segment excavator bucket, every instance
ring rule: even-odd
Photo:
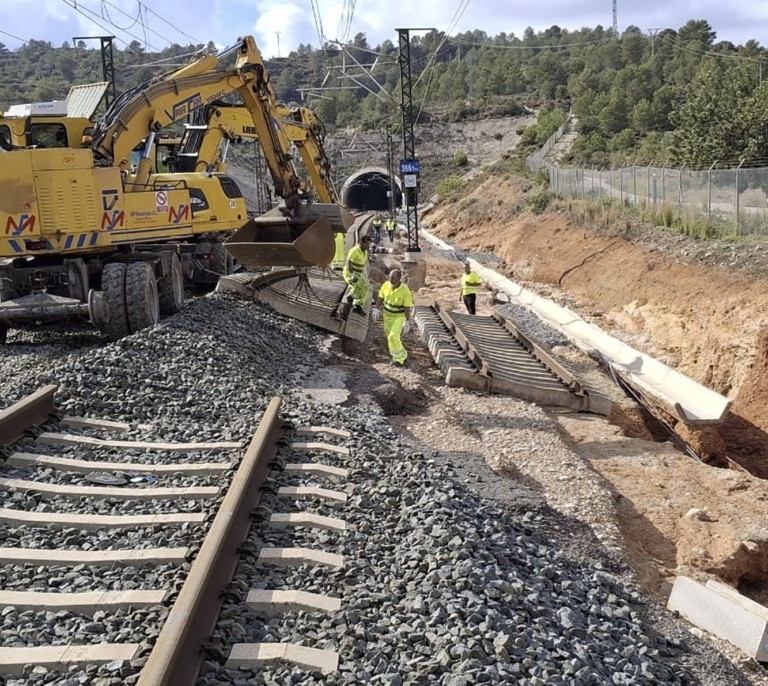
[[[272,266],[327,266],[332,262],[335,252],[334,231],[345,231],[354,221],[353,215],[340,206],[329,204],[313,204],[297,217],[285,218],[278,208],[250,220],[225,241],[224,247],[240,265],[255,267]]]

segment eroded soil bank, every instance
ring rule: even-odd
[[[610,334],[651,355],[733,400],[732,416],[719,432],[727,455],[746,467],[754,476],[703,465],[675,450],[670,444],[638,439],[603,421],[560,421],[571,444],[615,489],[618,519],[639,576],[651,589],[664,595],[676,573],[711,574],[741,587],[763,603],[768,599],[760,589],[768,574],[768,481],[768,355],[767,317],[768,309],[768,249],[760,244],[701,241],[622,218],[608,221],[604,215],[563,203],[538,216],[527,211],[527,183],[493,175],[461,199],[441,203],[421,219],[439,237],[461,248],[493,251],[507,263],[500,270],[523,285],[574,310]],[[455,277],[437,270],[419,297],[442,299],[453,308]]]

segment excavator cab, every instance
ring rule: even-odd
[[[251,219],[224,242],[225,249],[240,265],[253,267],[276,266],[301,267],[330,265],[335,255],[335,233],[347,231],[354,221],[354,216],[340,205],[321,203],[300,206],[302,210],[294,216],[285,217],[280,208],[275,208],[258,217]]]

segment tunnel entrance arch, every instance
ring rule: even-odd
[[[341,201],[350,211],[389,212],[389,201],[387,193],[390,187],[390,178],[386,169],[382,167],[367,167],[356,172],[347,179],[341,189]],[[395,177],[393,186],[394,194],[394,208],[400,208],[403,202],[400,178]]]

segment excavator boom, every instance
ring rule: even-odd
[[[227,246],[231,254],[244,265],[264,264],[258,257],[261,242],[265,244],[263,253],[280,254],[284,267],[311,264],[325,266],[331,262],[334,251],[333,227],[348,223],[338,206],[338,217],[331,219],[313,207],[307,190],[293,163],[285,130],[274,118],[278,103],[265,69],[262,57],[252,37],[245,37],[232,47],[215,54],[209,54],[176,71],[156,78],[121,95],[95,127],[93,137],[93,154],[105,164],[129,172],[131,164],[131,152],[145,141],[145,150],[151,150],[157,133],[167,126],[184,118],[199,108],[217,101],[230,94],[237,93],[250,117],[252,126],[260,142],[277,196],[283,200],[277,215],[266,215],[256,222],[250,221],[237,232],[241,237]],[[126,191],[146,189],[153,171],[151,157],[147,152],[140,161],[130,184],[126,184]],[[315,233],[302,242],[311,247],[303,250],[288,248],[307,231]],[[234,54],[234,67],[223,66]],[[283,244],[279,252],[273,249],[273,243]]]

